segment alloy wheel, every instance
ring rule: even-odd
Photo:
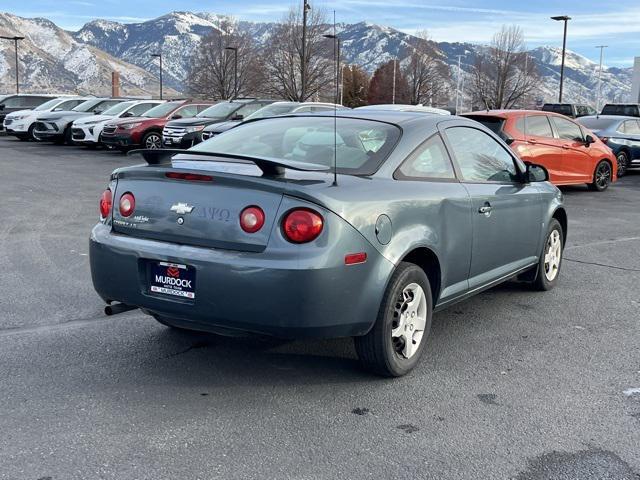
[[[601,189],[605,189],[608,185],[610,181],[611,177],[611,168],[608,162],[602,162],[598,167],[596,171],[595,178],[595,184]]]
[[[145,148],[150,149],[157,149],[161,148],[161,139],[159,135],[155,134],[151,134],[146,138],[145,143]]]
[[[411,283],[404,288],[398,298],[395,307],[391,333],[393,348],[398,355],[404,358],[411,358],[417,351],[420,345],[425,329],[428,310],[426,297],[424,291],[420,285],[416,283]]]
[[[628,162],[627,157],[625,153],[622,152],[617,155],[617,158],[618,176],[624,176],[626,173],[628,166]]]
[[[545,276],[547,280],[551,282],[557,277],[560,267],[562,252],[562,242],[560,232],[557,230],[553,230],[547,240],[545,252],[544,263]]]

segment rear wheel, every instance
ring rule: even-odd
[[[537,274],[532,284],[536,290],[544,291],[551,290],[557,283],[562,262],[563,246],[563,241],[564,237],[562,227],[558,221],[554,218],[550,223],[543,250],[540,256],[539,263],[537,269]]]
[[[162,148],[162,139],[160,134],[156,132],[149,132],[143,137],[143,141],[142,143],[145,149],[158,149]]]
[[[624,176],[627,172],[629,161],[628,155],[623,150],[616,155],[617,161],[617,176],[620,177]]]
[[[604,160],[597,164],[594,174],[593,179],[593,183],[589,184],[590,189],[597,191],[603,191],[607,189],[610,183],[612,176],[612,170],[611,165],[608,161]]]
[[[430,329],[433,308],[431,290],[428,278],[422,269],[414,264],[402,262],[392,276],[382,301],[376,322],[370,332],[363,336],[354,338],[355,347],[360,361],[364,368],[382,376],[395,377],[404,375],[413,369],[421,357]]]

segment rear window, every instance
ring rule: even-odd
[[[573,112],[571,104],[545,104],[542,109],[543,111],[547,111],[556,113],[568,116],[572,116]]]
[[[528,116],[526,122],[526,131],[527,135],[543,137],[552,138],[553,134],[547,115],[534,115],[532,116]]]
[[[504,125],[505,120],[501,118],[497,117],[482,116],[478,115],[479,116],[468,116],[466,117],[478,122],[482,124],[488,128],[496,134],[501,135],[502,129]]]
[[[238,154],[253,157],[278,159],[325,166],[331,169],[334,161],[334,149],[337,154],[337,166],[339,172],[357,175],[369,175],[375,172],[392,151],[401,135],[401,131],[398,127],[385,123],[361,119],[339,118],[335,119],[337,127],[334,134],[334,117],[298,117],[272,118],[246,124],[228,131],[223,135],[217,136],[192,148],[190,152],[204,151],[214,153]]]
[[[640,116],[639,110],[637,105],[613,105],[609,104],[604,106],[601,114],[604,115],[632,116]]]

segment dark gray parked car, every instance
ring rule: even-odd
[[[363,366],[385,376],[403,375],[415,366],[425,347],[433,312],[514,277],[533,283],[540,290],[550,289],[557,283],[568,222],[560,191],[549,183],[544,168],[522,163],[498,136],[474,120],[407,112],[338,112],[336,133],[333,114],[276,117],[246,123],[187,151],[157,150],[143,152],[149,165],[116,169],[100,202],[101,218],[90,236],[90,261],[94,288],[107,303],[119,302],[107,308],[112,313],[138,307],[169,327],[234,335],[250,332],[288,338],[353,336]],[[331,170],[337,152],[336,180]]]

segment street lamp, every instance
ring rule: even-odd
[[[307,12],[312,8],[307,0],[303,0],[303,14],[302,37],[301,60],[301,96],[300,101],[304,102],[306,99],[306,70],[307,66],[306,49],[307,23]]]
[[[328,39],[333,39],[334,43],[334,61],[336,70],[335,87],[336,85],[335,99],[335,103],[338,104],[339,102],[341,88],[340,81],[340,62],[341,42],[340,38],[334,34],[326,34],[322,36]]]
[[[19,94],[19,75],[18,52],[18,41],[26,39],[25,37],[19,36],[11,36],[13,37],[5,36],[0,36],[0,39],[9,40],[14,41],[15,53],[15,60],[16,70],[15,74],[16,86],[16,94]]]
[[[457,56],[458,60],[458,65],[456,79],[456,89],[455,110],[455,114],[458,114],[460,100],[461,88],[461,59],[467,56],[459,53]]]
[[[559,103],[563,102],[562,101],[563,93],[564,71],[565,59],[566,49],[567,27],[568,22],[572,18],[568,16],[554,16],[550,18],[555,21],[563,21],[564,23],[563,46],[562,50],[561,73],[560,80],[559,99]]]
[[[162,57],[162,53],[154,53],[150,55],[152,57],[159,58],[159,63],[160,73],[159,77],[160,83],[160,100],[164,99],[163,98],[163,68]]]
[[[609,46],[603,45],[602,45],[595,47],[600,49],[600,58],[598,78],[598,86],[597,99],[596,108],[598,113],[600,113],[600,108],[602,91],[601,86],[601,79],[603,64],[603,54],[604,48],[606,48]]]
[[[234,90],[233,99],[237,98],[238,94],[238,49],[237,47],[233,47],[227,46],[229,47],[225,47],[225,50],[234,52]]]

